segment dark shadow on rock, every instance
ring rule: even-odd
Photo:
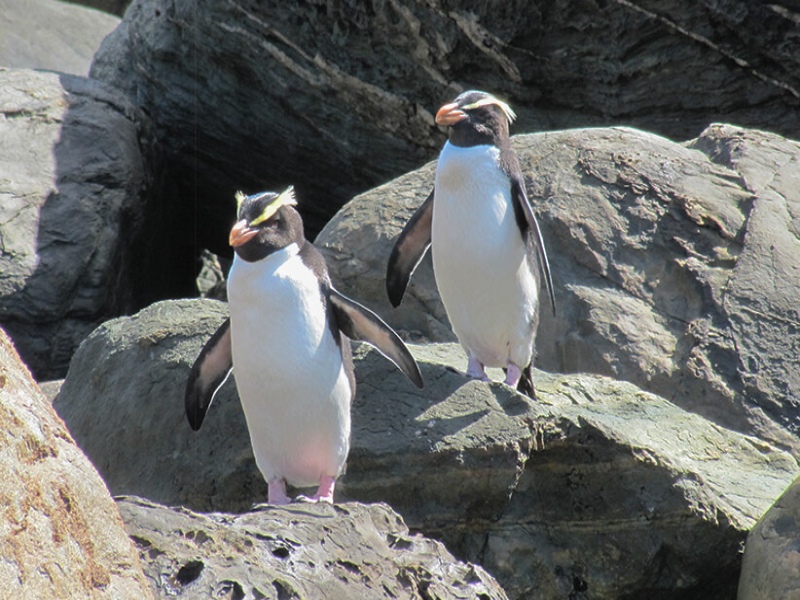
[[[2,321],[37,380],[63,377],[76,347],[95,327],[111,317],[131,313],[139,307],[143,287],[149,285],[146,274],[138,278],[136,271],[163,269],[165,252],[161,248],[158,269],[153,269],[135,249],[159,246],[142,227],[147,206],[158,190],[156,143],[146,117],[116,90],[98,81],[71,75],[18,70],[3,74],[27,90],[11,100],[23,116],[12,131],[31,152],[19,168],[36,169],[36,179],[12,181],[12,188],[32,214],[29,218],[33,232],[18,261],[36,262],[29,272],[26,264],[17,265],[9,277],[18,277],[21,285],[3,298]],[[142,236],[149,236],[145,245]]]

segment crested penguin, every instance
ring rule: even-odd
[[[424,385],[416,362],[399,336],[374,313],[338,292],[331,284],[323,256],[305,238],[292,187],[280,194],[268,192],[247,196],[237,194],[237,221],[230,231],[229,241],[235,253],[228,279],[229,317],[205,345],[190,372],[185,394],[185,410],[191,428],[198,431],[218,389],[233,371],[257,466],[268,484],[268,503],[281,505],[290,502],[285,484],[300,487],[318,486],[315,495],[307,500],[333,502],[335,482],[344,469],[350,443],[351,405],[356,390],[349,338],[368,342],[398,366],[417,387]]]
[[[404,227],[390,255],[386,281],[387,293],[394,307],[400,304],[411,275],[427,250],[431,246],[434,273],[440,295],[455,334],[468,356],[467,377],[488,380],[484,367],[500,367],[506,371],[505,383],[534,398],[535,394],[531,371],[535,355],[534,340],[538,325],[541,287],[545,283],[554,315],[555,303],[551,274],[542,235],[526,193],[518,159],[510,145],[509,126],[516,116],[511,108],[493,95],[480,91],[466,91],[439,109],[435,119],[437,124],[448,128],[450,137],[439,154],[433,190]]]

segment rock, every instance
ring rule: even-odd
[[[787,2],[756,4],[742,0],[699,3],[673,0],[652,11],[627,1],[597,2],[492,1],[331,3],[304,1],[276,5],[214,2],[140,0],[130,6],[122,23],[98,51],[90,74],[122,89],[154,118],[179,195],[167,199],[184,208],[174,213],[178,218],[197,206],[197,227],[187,227],[186,236],[196,235],[200,247],[223,254],[235,189],[253,192],[296,184],[310,239],[347,199],[433,159],[444,138],[432,119],[439,106],[467,88],[493,91],[508,100],[519,114],[518,131],[524,132],[625,123],[683,140],[696,135],[715,119],[774,129],[795,137],[800,130],[800,71],[795,44],[794,6]]]
[[[7,598],[81,598],[138,599],[151,597],[136,551],[126,533],[116,507],[99,475],[79,449],[21,361],[7,335],[0,329],[0,480],[0,587]]]
[[[506,595],[498,584],[479,566],[459,562],[438,542],[410,533],[400,517],[385,504],[291,505],[242,514],[198,514],[185,509],[172,509],[133,497],[119,499],[118,504],[129,533],[139,548],[152,589],[156,597],[209,598],[364,598],[506,599]]]
[[[433,162],[354,198],[333,217],[316,238],[315,244],[325,256],[337,288],[350,290],[358,300],[375,310],[407,339],[417,343],[457,341],[438,293],[432,268],[430,252],[426,254],[410,281],[409,288],[400,306],[394,309],[390,304],[386,292],[386,263],[396,239],[406,222],[429,192],[434,180],[435,166]],[[201,297],[226,300],[225,283],[220,272],[227,272],[229,263],[222,268],[214,263],[220,258],[206,251],[202,251],[203,268],[197,282]]]
[[[200,255],[202,266],[197,278],[197,286],[200,297],[224,301],[227,301],[227,286],[225,277],[230,268],[231,261],[219,260],[221,258],[204,249]]]
[[[791,456],[754,438],[728,431],[634,386],[596,376],[535,374],[540,401],[533,403],[499,383],[468,382],[444,367],[461,365],[466,358],[454,343],[412,347],[427,384],[421,393],[375,351],[362,344],[355,349],[358,390],[353,409],[353,437],[348,469],[337,488],[339,501],[388,502],[413,529],[442,540],[459,559],[483,565],[513,597],[679,598],[706,593],[705,598],[729,598],[737,583],[741,544],[749,528],[797,475],[799,466]],[[266,498],[266,487],[254,463],[244,420],[232,383],[224,385],[199,433],[191,432],[183,414],[183,392],[188,371],[204,342],[226,316],[226,305],[206,299],[156,303],[134,316],[107,322],[86,339],[76,354],[55,405],[88,456],[92,457],[114,494],[136,494],[167,505],[184,505],[195,510],[241,512]]]
[[[402,302],[396,310],[389,302],[386,290],[386,269],[390,253],[398,236],[407,222],[432,189],[435,173],[435,161],[356,197],[343,207],[328,223],[316,238],[315,245],[324,255],[333,281],[337,288],[351,291],[355,298],[377,312],[399,332],[412,341],[456,342],[437,289],[432,266],[431,253],[427,252],[411,278]],[[548,313],[542,321],[550,318]]]
[[[156,303],[134,315],[105,322],[87,338],[76,355],[54,405],[87,455],[91,457],[115,495],[136,495],[164,505],[180,504],[199,511],[220,510],[230,512],[247,511],[253,503],[267,501],[267,485],[255,467],[244,417],[233,384],[226,385],[215,400],[200,435],[191,431],[185,416],[183,399],[188,372],[203,345],[227,316],[227,305],[213,300],[182,300]],[[141,460],[154,460],[148,469],[139,469]],[[222,448],[209,444],[207,436],[222,442]],[[90,434],[91,429],[107,432],[102,435]]]
[[[132,0],[72,0],[74,3],[89,7],[119,16],[123,16],[127,7],[131,4]]]
[[[748,535],[742,563],[742,569],[738,592],[738,600],[787,600],[798,597],[800,593],[800,569],[798,569],[798,540],[800,536],[800,478],[788,488],[752,529]]]
[[[228,256],[227,228],[234,210],[234,191],[242,189],[248,193],[295,184],[310,238],[351,194],[424,162],[443,138],[434,125],[433,116],[413,94],[399,96],[350,71],[350,67],[406,78],[418,71],[408,49],[398,52],[388,46],[376,56],[371,47],[376,41],[412,34],[408,29],[415,17],[399,7],[371,24],[372,7],[325,9],[309,2],[282,4],[280,9],[209,2],[199,10],[196,3],[177,0],[165,8],[159,0],[142,0],[131,5],[118,29],[108,37],[95,57],[90,74],[121,89],[154,117],[159,139],[163,141],[172,178],[181,186],[180,195],[169,199],[196,213],[197,226],[183,235],[198,235],[199,245]],[[440,98],[443,82],[428,80],[426,96]],[[323,36],[336,55],[318,51]],[[161,82],[167,82],[170,93],[165,93]],[[149,74],[140,79],[140,68]],[[348,58],[355,51],[360,58]]]
[[[573,130],[513,137],[530,196],[540,220],[553,272],[559,314],[554,320],[545,302],[538,337],[538,367],[555,372],[591,372],[629,381],[728,428],[759,437],[800,456],[800,377],[795,362],[798,315],[794,300],[800,281],[800,249],[796,246],[793,216],[798,210],[800,144],[773,134],[716,124],[683,146],[645,132],[624,128]],[[445,313],[435,288],[429,257],[418,267],[399,310],[390,307],[384,285],[388,255],[403,225],[431,190],[434,165],[429,165],[355,198],[332,219],[315,241],[325,256],[335,285],[380,313],[396,329],[410,333],[410,339],[451,340]]]
[[[392,389],[397,380],[374,352],[356,354],[361,375],[349,469],[341,485],[342,496],[369,502],[380,498],[401,513],[411,528],[443,541],[457,557],[483,565],[513,598],[732,598],[738,580],[741,546],[748,530],[799,470],[794,458],[756,439],[733,433],[631,385],[596,376],[535,373],[538,401],[533,404],[499,384],[467,383],[441,366],[461,367],[466,358],[456,345],[413,347],[426,379],[425,398],[411,398]]]
[[[105,319],[134,310],[145,294],[133,281],[147,278],[147,242],[136,244],[145,216],[145,205],[155,189],[155,149],[145,116],[117,92],[101,82],[69,75],[0,68],[0,193],[0,238],[2,242],[0,265],[0,320],[37,379],[62,377],[78,343]]]
[[[23,69],[41,69],[83,76],[87,75],[94,54],[105,37],[115,29],[120,22],[119,18],[62,1],[52,0],[3,0],[3,18],[0,24],[0,66]]]
[[[52,403],[60,391],[61,387],[63,384],[63,378],[58,380],[53,380],[49,381],[39,382],[39,386],[41,391],[47,400]]]

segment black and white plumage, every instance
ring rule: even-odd
[[[540,229],[526,194],[518,158],[510,147],[509,128],[515,115],[508,105],[489,93],[468,90],[437,111],[436,122],[449,128],[449,138],[439,156],[433,190],[403,229],[391,253],[387,270],[387,293],[394,307],[400,304],[410,277],[428,248],[432,248],[433,268],[439,292],[454,331],[469,357],[467,376],[486,380],[485,366],[506,369],[506,383],[533,397],[535,393],[531,376],[542,282],[546,287],[555,314],[555,303],[550,269]]]
[[[348,338],[366,341],[395,363],[417,386],[422,387],[422,379],[416,362],[396,333],[372,312],[333,289],[322,255],[304,237],[301,217],[296,210],[292,188],[280,194],[268,192],[247,197],[238,196],[238,219],[229,236],[236,254],[227,280],[230,316],[204,347],[191,370],[186,390],[185,409],[191,428],[198,430],[217,390],[233,369],[257,464],[269,485],[269,503],[288,503],[285,483],[300,487],[319,486],[313,500],[332,501],[335,481],[343,471],[349,449],[350,431],[350,408],[356,387]]]

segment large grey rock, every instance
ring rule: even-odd
[[[134,285],[135,278],[148,279],[146,246],[134,246],[145,217],[145,206],[156,185],[154,144],[145,116],[124,97],[102,82],[74,76],[0,68],[0,221],[0,319],[36,378],[63,377],[74,350],[85,336],[106,319],[132,310],[140,300],[142,286]]]
[[[2,14],[0,21],[0,65],[5,67],[56,71],[75,75],[86,76],[95,53],[102,41],[120,22],[119,18],[70,3],[56,0],[1,0],[0,7]]]
[[[794,481],[752,529],[748,535],[742,563],[742,569],[738,592],[738,600],[789,600],[800,597],[800,548],[797,543],[800,538],[800,479]]]
[[[460,563],[438,542],[410,533],[400,517],[385,504],[363,505],[351,503],[332,506],[327,504],[274,507],[240,515],[219,513],[200,514],[184,509],[171,509],[136,498],[122,498],[117,502],[129,533],[139,548],[153,592],[159,598],[255,598],[259,599],[374,598],[462,600],[499,600],[508,598],[501,588],[480,566]]]
[[[481,564],[498,579],[512,597],[677,598],[708,592],[705,598],[729,598],[737,583],[741,544],[752,525],[799,472],[794,458],[756,439],[728,431],[632,385],[596,376],[535,374],[540,401],[533,403],[499,383],[468,382],[445,367],[458,366],[466,359],[455,344],[412,346],[427,384],[421,393],[379,354],[363,344],[355,347],[358,393],[353,408],[353,439],[347,472],[340,482],[337,499],[390,503],[412,528],[443,540],[458,558]],[[189,368],[206,339],[226,316],[226,305],[213,301],[188,301],[156,303],[135,316],[107,322],[88,338],[76,354],[55,405],[86,453],[92,457],[114,494],[135,494],[169,505],[181,504],[197,510],[243,511],[266,498],[266,486],[255,466],[234,385],[225,384],[200,433],[191,432],[183,414],[182,396]]]
[[[0,507],[0,587],[4,598],[47,598],[142,599],[151,597],[138,556],[124,529],[118,510],[100,476],[77,446],[21,361],[7,335],[0,328]]]
[[[253,192],[295,183],[312,237],[346,199],[432,159],[444,139],[431,117],[439,106],[466,88],[486,89],[507,98],[520,115],[518,132],[593,125],[630,124],[682,139],[693,137],[715,119],[774,129],[795,137],[800,130],[800,113],[796,110],[800,87],[793,7],[790,2],[754,3],[742,0],[696,2],[669,0],[650,10],[632,2],[494,0],[483,2],[327,2],[259,3],[137,0],[97,54],[91,73],[125,91],[154,118],[182,194],[169,200],[190,209],[197,205],[199,246],[222,252],[235,189]]]
[[[552,268],[559,314],[554,320],[545,302],[538,337],[539,367],[555,372],[593,372],[628,381],[729,428],[760,437],[800,455],[800,371],[798,367],[796,290],[800,287],[800,248],[796,243],[796,215],[800,210],[800,144],[769,133],[715,124],[687,144],[677,144],[652,134],[626,128],[571,130],[514,137],[530,197],[540,218]],[[403,225],[431,190],[433,163],[355,198],[333,218],[317,238],[337,287],[363,301],[412,339],[451,340],[445,312],[437,293],[429,257],[418,267],[400,309],[391,309],[384,289],[388,255]]]

